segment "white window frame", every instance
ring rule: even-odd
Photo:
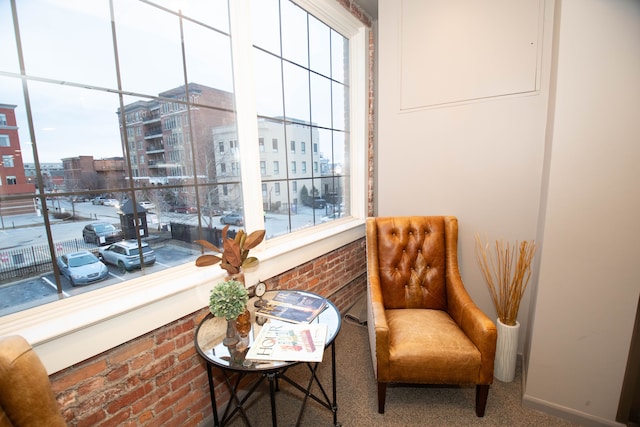
[[[59,371],[202,309],[207,305],[211,286],[223,280],[224,270],[215,267],[197,268],[192,262],[166,270],[159,274],[150,274],[118,284],[0,317],[0,335],[20,334],[32,344],[50,374]],[[366,211],[368,116],[368,29],[336,0],[295,0],[298,4],[350,40],[350,139],[350,174],[351,216],[294,233],[265,241],[253,253],[261,260],[257,270],[245,272],[248,286],[262,279],[273,277],[364,237],[364,223]],[[231,0],[230,5],[234,68],[236,81],[253,82],[251,35],[249,26],[243,25],[250,14],[250,0]],[[259,144],[246,144],[253,147],[242,154],[240,161],[241,177],[244,192],[246,230],[251,231],[264,227],[262,197],[246,197],[252,194],[261,195],[260,159]],[[238,113],[239,141],[258,141],[258,133],[255,114]],[[251,84],[242,84],[235,87],[239,112],[248,111],[240,105],[251,105],[251,112],[256,104]]]

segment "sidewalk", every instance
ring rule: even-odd
[[[40,226],[44,226],[44,219],[42,216],[35,213],[30,214],[4,215],[0,217],[0,229],[7,229]],[[49,219],[50,223],[54,223],[63,222],[63,219],[57,219],[50,216]]]

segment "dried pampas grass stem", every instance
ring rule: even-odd
[[[489,242],[483,243],[480,236],[476,233],[476,256],[489,290],[500,321],[507,325],[515,326],[520,305],[531,275],[531,264],[536,248],[534,240],[525,241],[512,245],[499,240],[495,242],[494,251],[490,250]]]

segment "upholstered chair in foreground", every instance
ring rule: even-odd
[[[62,416],[52,390],[48,375],[41,361],[38,356],[25,339],[19,336],[0,337],[0,427],[66,427],[67,425]]]
[[[497,333],[495,325],[472,301],[465,288],[459,273],[457,254],[458,225],[456,217],[446,216],[432,217],[413,216],[409,217],[380,217],[367,219],[366,230],[368,282],[368,328],[372,359],[378,386],[378,412],[384,413],[387,384],[476,384],[476,414],[480,417],[484,416],[489,388],[492,383]]]

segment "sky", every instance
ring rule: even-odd
[[[63,158],[90,154],[97,158],[122,156],[117,111],[119,107],[118,85],[108,0],[17,0],[17,6],[26,72],[32,78],[27,82],[33,117],[35,138],[41,162],[58,162]],[[141,3],[124,0],[114,0],[117,45],[122,89],[128,93],[123,101],[127,104],[185,84],[178,17]],[[187,80],[233,93],[232,66],[226,4],[224,0],[158,1],[162,5],[197,17],[199,24],[183,20]],[[314,18],[310,18],[309,40],[307,36],[305,15],[299,8],[283,3],[285,38],[291,42],[283,45],[284,55],[307,66],[310,58],[312,69],[323,74],[333,73],[335,78],[343,80],[341,62],[344,57],[338,35]],[[24,162],[33,162],[31,136],[28,127],[9,0],[0,0],[0,46],[4,47],[0,60],[0,103],[18,105],[16,109]],[[280,62],[255,49],[258,115],[283,116]],[[285,102],[287,116],[308,119],[310,112],[307,74],[298,67],[284,63]],[[327,79],[312,73],[310,98],[323,101],[313,104],[313,121],[323,126],[337,125],[344,126],[344,110],[330,111],[331,88],[341,88]],[[279,25],[274,0],[256,0],[254,15],[255,43],[268,50],[279,51],[280,47],[273,36]],[[333,103],[340,106],[344,103],[341,90],[335,90]],[[333,59],[330,50],[330,39],[334,39]],[[313,55],[306,55],[307,40]]]

